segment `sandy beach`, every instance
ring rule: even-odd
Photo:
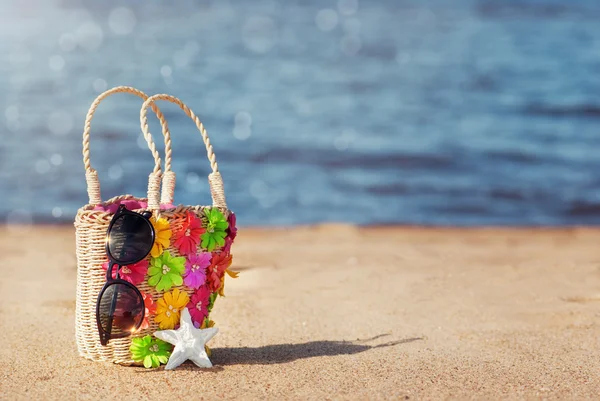
[[[72,226],[0,227],[1,297],[0,398],[8,400],[43,399],[118,399],[141,400],[194,398],[206,399],[597,399],[600,389],[600,229],[491,229],[359,228],[342,224],[284,229],[241,229],[233,249],[235,269],[241,272],[239,279],[227,281],[226,297],[218,300],[212,315],[221,331],[212,341],[214,369],[201,370],[188,363],[176,371],[152,370],[91,362],[78,356],[74,340],[76,264]]]

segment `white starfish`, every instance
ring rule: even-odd
[[[205,348],[205,344],[217,334],[219,328],[196,329],[192,321],[190,314],[186,307],[181,311],[180,326],[177,330],[164,330],[155,332],[154,336],[175,346],[166,366],[165,369],[170,370],[179,366],[187,360],[190,360],[199,367],[204,368],[209,368],[213,366],[206,353]]]

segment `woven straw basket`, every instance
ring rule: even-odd
[[[205,211],[212,208],[202,206],[172,206],[175,186],[175,175],[171,170],[171,138],[164,116],[154,103],[158,100],[165,100],[177,104],[195,123],[201,134],[206,148],[212,171],[209,177],[210,190],[214,208],[218,208],[226,219],[232,217],[226,205],[221,176],[219,172],[212,146],[203,125],[195,114],[177,98],[167,95],[158,95],[150,97],[138,90],[130,87],[116,87],[99,95],[92,104],[86,117],[83,136],[83,154],[89,203],[78,210],[74,224],[76,229],[77,279],[76,310],[76,340],[79,353],[83,357],[97,361],[107,361],[126,365],[133,364],[130,351],[131,339],[154,333],[159,328],[152,315],[148,317],[149,327],[135,332],[131,337],[111,339],[106,347],[101,345],[96,321],[96,304],[98,295],[106,281],[106,271],[101,266],[108,260],[105,249],[106,233],[118,203],[139,204],[142,208],[132,208],[137,212],[150,209],[153,217],[167,220],[173,234],[181,229],[189,213],[193,213],[205,223]],[[145,100],[141,110],[140,119],[143,133],[155,161],[154,169],[149,176],[147,198],[139,198],[129,195],[117,196],[105,202],[101,200],[99,182],[97,172],[90,165],[90,125],[95,111],[101,101],[109,95],[120,92],[131,93]],[[149,106],[155,112],[161,124],[165,142],[165,172],[163,177],[160,157],[148,128],[146,112]],[[152,298],[155,302],[165,294],[148,285],[147,276],[142,283],[136,285],[139,290]],[[171,240],[171,245],[164,249],[174,256],[182,256]],[[223,252],[229,252],[230,242],[224,251],[220,246],[212,251],[213,258]],[[168,290],[176,288],[187,293],[191,299],[194,290],[183,285]],[[203,251],[198,244],[198,252]],[[160,192],[162,179],[162,194]]]

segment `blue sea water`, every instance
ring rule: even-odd
[[[506,225],[600,224],[600,1],[499,0],[475,1],[345,0],[157,1],[0,0],[0,222],[71,222],[78,208],[87,201],[81,151],[81,135],[87,107],[100,92],[115,85],[131,85],[150,93],[170,93],[183,99],[202,119],[212,140],[225,184],[227,200],[243,226],[341,221],[365,224]],[[99,170],[104,198],[126,193],[144,196],[153,161],[139,133],[140,100],[129,95],[115,95],[101,105],[92,126],[92,166]],[[206,177],[210,170],[201,139],[192,122],[175,106],[162,103],[173,137],[174,169],[178,176],[176,203],[210,204]],[[160,129],[155,119],[150,124],[156,141],[162,150]]]

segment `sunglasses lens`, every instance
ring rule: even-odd
[[[139,295],[132,287],[120,283],[116,283],[107,287],[100,297],[99,311],[98,318],[102,328],[106,333],[110,333],[115,336],[121,336],[131,333],[137,329],[141,324],[143,316],[144,306],[143,300]],[[111,320],[111,310],[113,311]]]
[[[153,245],[152,227],[148,220],[141,216],[128,214],[119,217],[115,220],[108,234],[108,250],[115,261],[120,264],[128,264],[142,259],[149,253]]]

